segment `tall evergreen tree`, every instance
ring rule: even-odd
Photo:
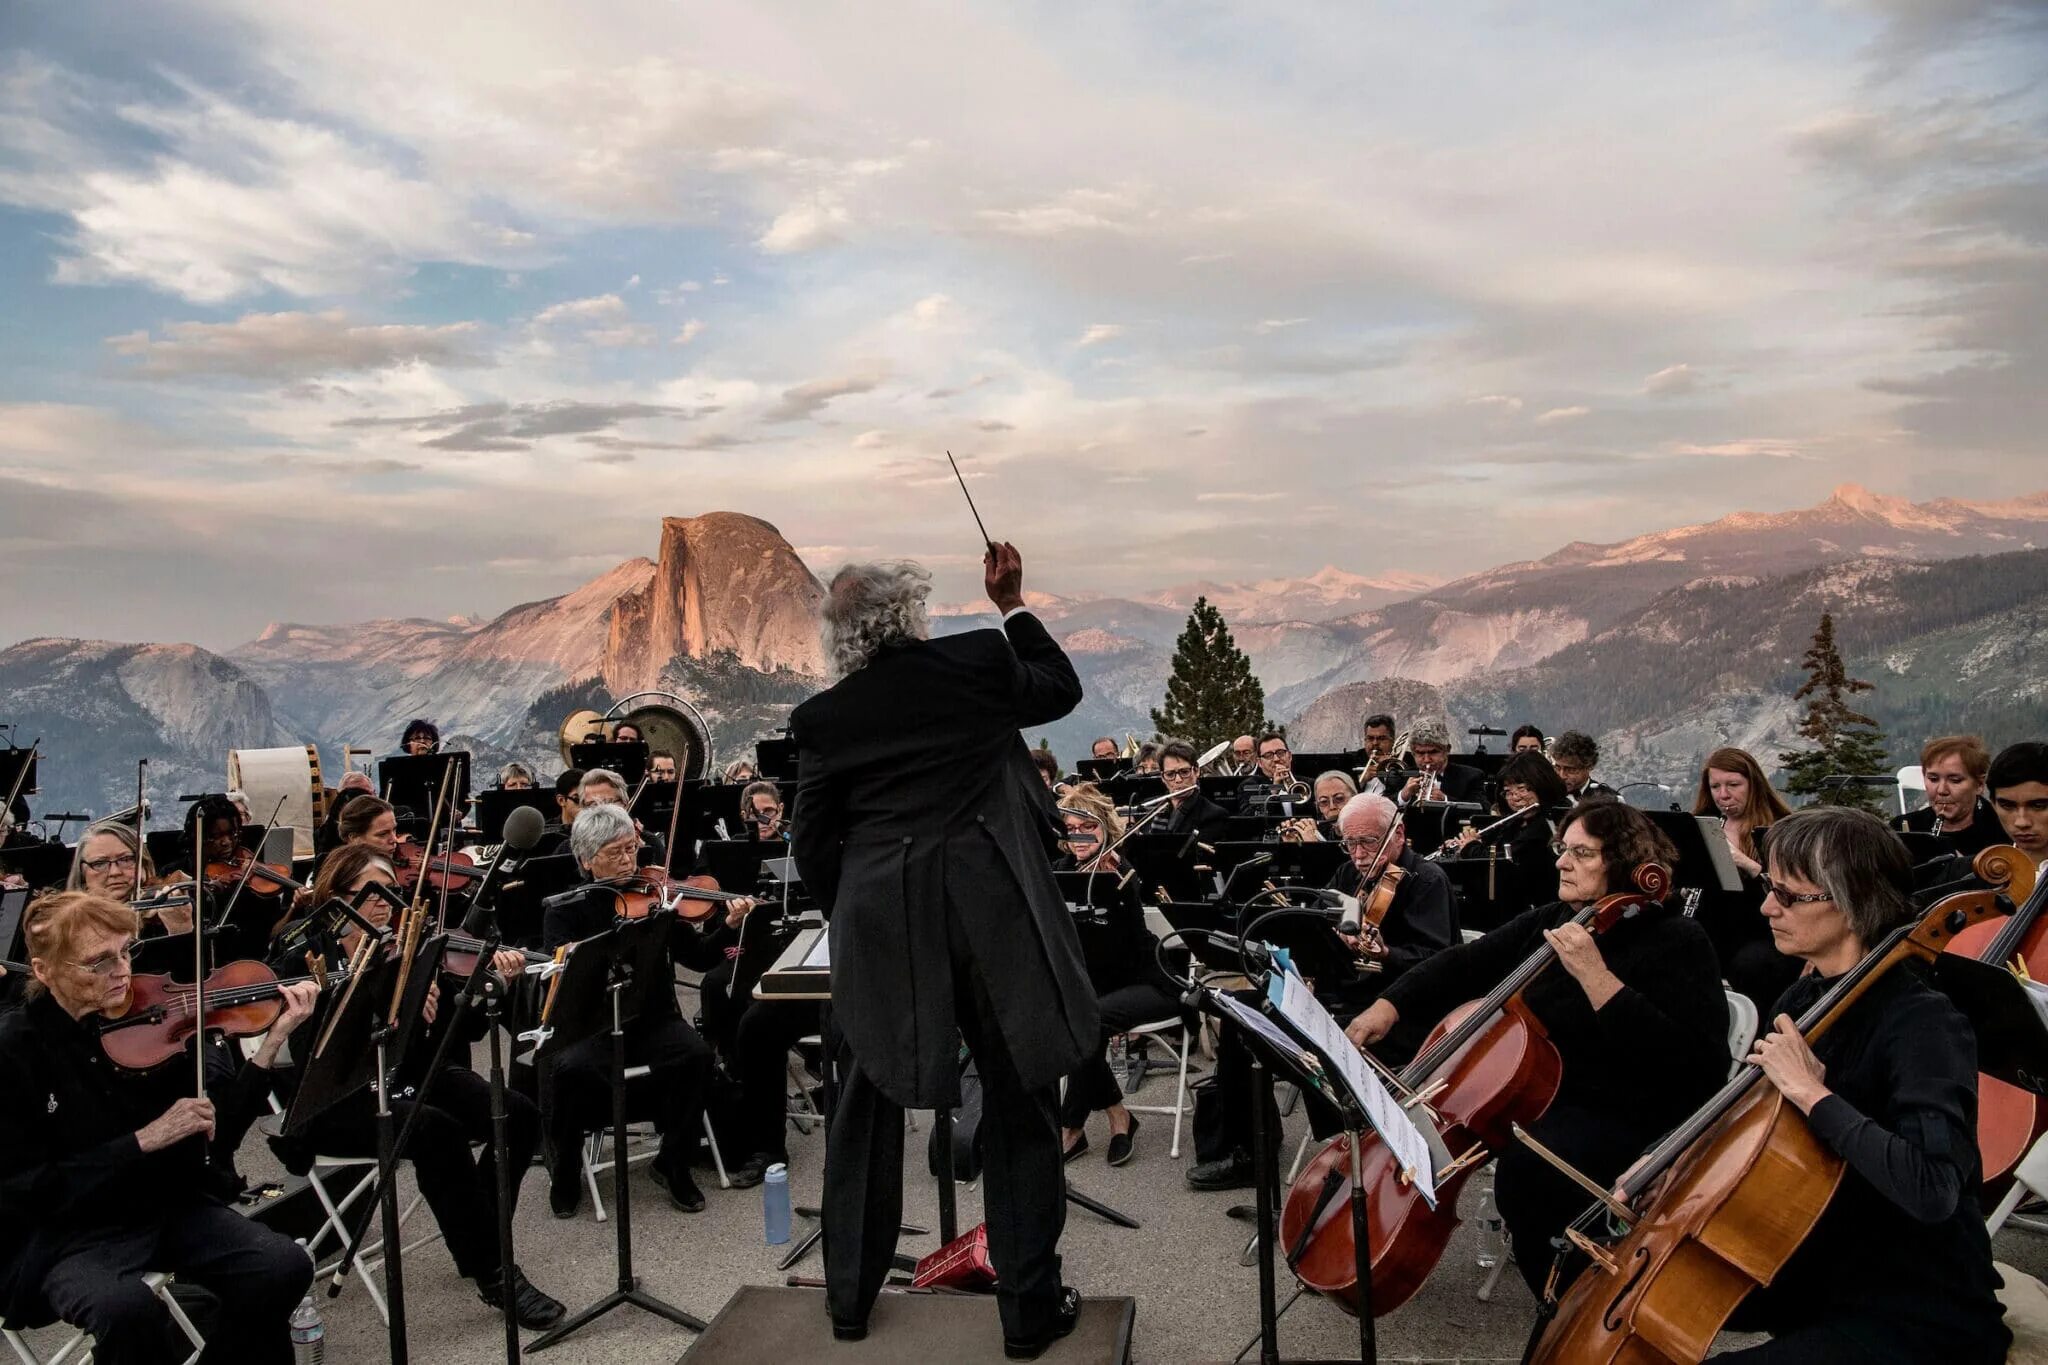
[[[1247,656],[1236,646],[1221,612],[1199,596],[1178,639],[1163,707],[1150,713],[1158,733],[1186,739],[1200,748],[1271,727],[1264,713],[1264,693]]]
[[[1808,676],[1793,698],[1808,705],[1798,733],[1814,747],[1778,755],[1787,774],[1786,789],[1792,795],[1812,797],[1816,804],[1855,807],[1876,811],[1883,801],[1879,790],[1856,783],[1829,785],[1827,779],[1887,773],[1889,760],[1885,737],[1872,718],[1853,709],[1848,698],[1874,689],[1869,682],[1849,677],[1837,643],[1832,613],[1824,612],[1802,661]]]

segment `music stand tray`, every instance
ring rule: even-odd
[[[0,851],[0,869],[9,870],[20,875],[32,890],[59,889],[68,878],[75,851],[72,847],[59,843],[30,843],[12,846]]]
[[[638,783],[648,769],[650,747],[643,741],[614,742],[610,741],[593,741],[572,746],[570,750],[570,765],[587,773],[594,769],[607,769],[618,773],[630,787]]]
[[[393,754],[378,761],[378,785],[380,793],[395,807],[408,812],[423,825],[431,819],[437,797],[449,760],[455,760],[454,791],[450,795],[450,811],[458,820],[470,792],[470,755],[467,751],[453,750],[424,755]],[[444,824],[450,823],[449,815],[444,814]]]
[[[380,1013],[387,1009],[400,964],[396,956],[379,951],[334,996],[332,1006],[316,1015],[305,1042],[298,1084],[279,1130],[287,1137],[297,1136],[318,1116],[371,1084],[375,1077],[377,1053],[371,1042],[380,1025]],[[431,982],[433,973],[423,973],[413,979]]]
[[[559,811],[553,789],[509,790],[494,788],[475,793],[475,816],[480,842],[490,844],[502,842],[504,823],[514,809],[527,808],[538,810],[546,821],[554,819]]]

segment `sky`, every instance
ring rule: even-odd
[[[1911,497],[2004,497],[2048,487],[2048,8],[2039,0],[1748,0],[1700,4],[742,4],[188,0],[144,6],[81,1],[7,7],[0,70],[0,643],[39,634],[235,645],[271,622],[482,614],[562,592],[657,544],[659,516],[737,509],[772,521],[820,573],[847,558],[916,557],[936,570],[942,599],[975,595],[979,543],[942,453],[958,455],[993,533],[1020,544],[1032,587],[1101,593],[1342,569],[1440,576],[1728,513],[1812,505],[1843,481]]]

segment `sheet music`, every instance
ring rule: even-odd
[[[820,931],[801,961],[801,968],[808,970],[830,970],[830,937],[828,932]]]
[[[1722,890],[1728,892],[1738,892],[1743,888],[1740,873],[1735,865],[1725,831],[1725,822],[1721,816],[1696,816],[1710,861],[1714,867]]]
[[[1436,1205],[1434,1182],[1435,1167],[1426,1138],[1369,1067],[1331,1015],[1322,1007],[1297,975],[1276,973],[1271,979],[1269,997],[1287,1021],[1336,1067],[1337,1073],[1364,1115],[1432,1208]]]
[[[1304,1050],[1298,1041],[1290,1037],[1261,1012],[1248,1006],[1233,996],[1217,991],[1213,996],[1214,1001],[1239,1026],[1259,1036],[1274,1048],[1287,1054],[1300,1055]]]

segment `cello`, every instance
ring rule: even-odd
[[[1840,1185],[1845,1167],[1756,1064],[1745,1064],[1719,1094],[1657,1146],[1564,1235],[1592,1264],[1569,1287],[1525,1359],[1559,1365],[1601,1365],[1605,1362],[1696,1362],[1703,1359],[1731,1313],[1753,1289],[1770,1283],[1811,1233]],[[1796,1022],[1809,1043],[1821,1037],[1882,975],[1908,961],[1931,962],[1963,930],[1999,915],[1999,890],[1947,896],[1919,919],[1894,929]],[[1617,1241],[1603,1247],[1580,1230],[1596,1217],[1610,1214],[1627,1226]]]
[[[1431,1126],[1454,1160],[1436,1175],[1437,1206],[1429,1207],[1376,1134],[1367,1136],[1359,1170],[1367,1195],[1373,1315],[1382,1315],[1408,1302],[1434,1268],[1459,1223],[1458,1196],[1469,1175],[1513,1140],[1512,1127],[1539,1119],[1556,1096],[1563,1075],[1560,1054],[1522,997],[1524,989],[1557,959],[1547,941],[1484,998],[1459,1007],[1434,1028],[1413,1061],[1391,1080],[1403,1103]],[[1349,1199],[1351,1188],[1350,1135],[1334,1137],[1298,1174],[1284,1199],[1278,1242],[1300,1282],[1356,1316],[1360,1298]],[[1636,870],[1634,891],[1607,895],[1572,918],[1596,936],[1665,898],[1671,875],[1661,864],[1645,863]]]
[[[1982,850],[1972,862],[1973,872],[1989,884],[2005,887],[2009,898],[2025,901],[2011,917],[1971,925],[1955,936],[1945,951],[2000,965],[2019,959],[2034,979],[2048,979],[2048,881],[2037,887],[2033,863],[2012,846],[1996,845]],[[1999,1192],[2035,1142],[2048,1128],[2048,1106],[2032,1093],[1991,1076],[1980,1073],[1978,1095],[1978,1137],[1984,1185]]]

